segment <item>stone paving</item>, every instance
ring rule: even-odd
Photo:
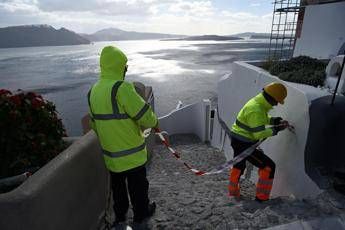
[[[150,199],[158,204],[155,215],[146,223],[146,229],[261,229],[302,220],[311,220],[317,218],[335,217],[344,218],[345,214],[345,200],[343,196],[332,191],[328,191],[315,198],[299,200],[292,197],[280,197],[261,204],[253,200],[255,195],[255,184],[242,179],[241,190],[242,197],[240,201],[231,200],[227,194],[227,186],[228,182],[227,173],[209,176],[196,176],[187,170],[182,164],[175,160],[163,146],[157,145],[148,168],[148,178],[150,182]],[[171,142],[174,148],[181,153],[182,159],[189,162],[196,168],[209,169],[225,161],[223,154],[214,148],[199,142],[197,138],[187,135],[171,137]]]

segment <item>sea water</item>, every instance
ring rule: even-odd
[[[19,89],[38,92],[46,99],[55,103],[69,135],[76,136],[81,134],[81,119],[88,111],[86,95],[92,84],[96,82],[99,76],[99,56],[103,47],[109,45],[115,45],[124,51],[128,57],[128,70],[126,79],[130,81],[138,81],[153,87],[155,98],[155,108],[159,116],[166,114],[176,107],[177,101],[182,101],[184,105],[197,102],[207,98],[215,99],[217,82],[224,74],[231,72],[231,63],[238,60],[264,60],[267,56],[267,52],[269,45],[267,40],[255,40],[247,39],[232,41],[169,41],[155,40],[99,42],[88,45],[18,48],[0,49],[0,88],[15,90]]]

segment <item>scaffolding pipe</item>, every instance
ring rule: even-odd
[[[268,59],[285,59],[291,57],[295,39],[296,39],[296,30],[297,26],[296,17],[301,7],[300,0],[276,0],[272,3],[274,4],[271,30],[270,41],[270,46],[268,54]]]

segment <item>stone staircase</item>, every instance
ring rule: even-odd
[[[156,213],[147,223],[147,227],[151,229],[262,229],[302,220],[311,220],[316,218],[337,217],[344,215],[344,207],[345,201],[344,197],[332,191],[328,191],[315,198],[299,200],[292,197],[280,197],[261,204],[254,201],[255,185],[249,181],[241,180],[241,192],[243,196],[240,201],[231,200],[227,195],[228,173],[209,176],[196,176],[185,168],[181,163],[176,160],[164,146],[157,144],[148,169],[148,178],[150,182],[150,199],[158,204]],[[225,160],[224,154],[206,144],[200,142],[194,135],[178,135],[170,138],[171,145],[181,154],[182,159],[188,162],[193,166],[204,170],[210,169],[224,162]]]

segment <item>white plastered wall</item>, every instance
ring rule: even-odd
[[[211,106],[211,102],[208,100],[203,100],[202,102],[189,105],[180,108],[173,111],[169,114],[160,118],[159,119],[159,125],[162,130],[167,131],[169,135],[178,134],[186,134],[193,133],[197,135],[203,142],[209,140],[209,132],[210,128],[209,115]]]
[[[294,51],[294,56],[305,55],[320,59],[329,59],[337,55],[343,44],[345,44],[345,1],[336,3],[317,5],[311,5],[306,7],[305,12],[301,35],[301,37],[297,39]]]
[[[293,195],[299,198],[310,196],[314,196],[322,192],[313,181],[309,178],[304,169],[304,151],[308,134],[309,120],[309,104],[308,95],[303,90],[311,91],[309,86],[298,87],[299,89],[292,84],[281,81],[260,68],[241,62],[234,62],[231,74],[223,77],[218,84],[218,99],[219,113],[221,117],[227,124],[230,127],[235,120],[238,112],[249,99],[261,92],[263,87],[269,83],[278,81],[286,85],[288,89],[288,96],[284,105],[276,107],[271,113],[272,116],[280,116],[289,121],[296,127],[296,136],[288,131],[283,131],[276,136],[268,139],[261,146],[267,155],[275,161],[276,165],[276,173],[272,193],[272,197]],[[221,129],[216,116],[213,132],[212,145],[219,148],[223,140],[221,134]],[[233,153],[228,139],[225,144],[225,154],[228,159],[233,157]],[[254,170],[253,175],[251,178],[256,183],[256,174],[257,170]],[[313,96],[317,90],[321,96],[325,94],[314,87]]]

